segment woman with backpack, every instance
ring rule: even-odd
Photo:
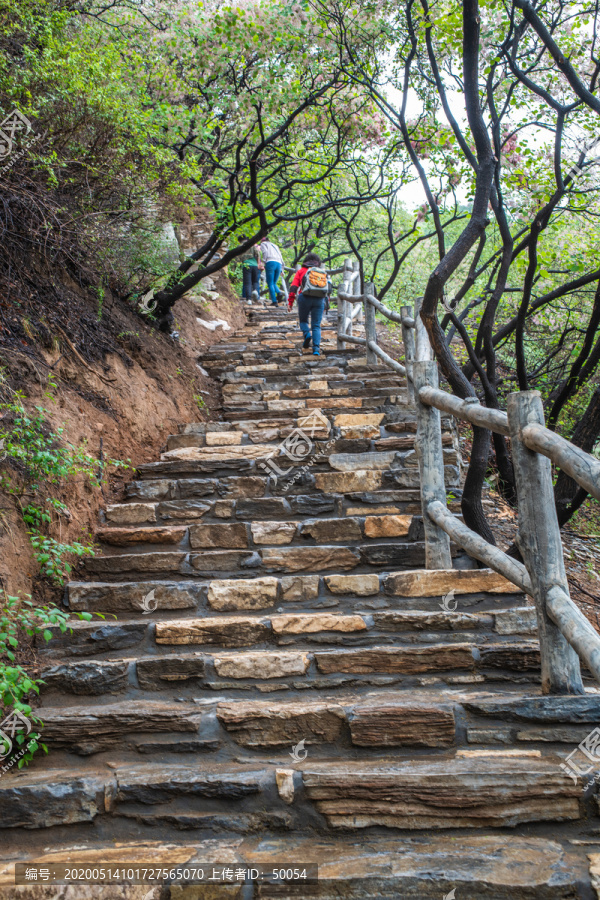
[[[290,310],[298,293],[298,306],[299,324],[304,336],[303,349],[308,349],[312,341],[313,349],[313,355],[320,356],[321,330],[321,323],[325,309],[331,290],[331,282],[327,272],[323,267],[321,258],[316,253],[309,253],[296,273],[291,283],[288,301],[288,306]],[[311,325],[308,326],[309,316]]]

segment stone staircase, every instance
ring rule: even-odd
[[[245,327],[202,359],[202,365],[223,383],[222,417],[219,423],[182,425],[156,463],[140,466],[121,503],[109,506],[97,535],[104,553],[86,562],[85,579],[67,586],[68,606],[95,616],[38,648],[45,681],[40,711],[50,755],[0,778],[1,898],[24,896],[10,886],[16,860],[166,859],[320,864],[320,898],[439,898],[455,888],[457,898],[592,898],[600,856],[600,823],[595,795],[562,773],[559,762],[599,723],[600,693],[590,684],[584,697],[541,697],[535,609],[512,585],[453,547],[453,571],[425,571],[414,417],[403,378],[366,362],[356,350],[336,351],[334,322],[325,323],[321,358],[302,353],[294,317],[286,311],[252,308]],[[298,897],[311,892],[308,886],[228,885],[174,890],[177,897]],[[454,420],[443,420],[447,487],[459,498],[461,463]]]

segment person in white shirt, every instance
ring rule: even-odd
[[[277,306],[280,292],[277,287],[277,283],[281,275],[283,267],[283,258],[279,247],[267,238],[263,238],[260,244],[260,249],[262,261],[264,263],[266,280],[272,305]]]

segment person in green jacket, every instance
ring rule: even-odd
[[[243,280],[242,297],[248,302],[259,299],[260,287],[259,251],[257,247],[253,247],[241,256],[242,266],[242,276]],[[241,241],[248,240],[244,236]]]

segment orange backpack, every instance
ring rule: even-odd
[[[327,272],[324,268],[316,267],[309,267],[303,278],[300,290],[301,295],[320,298],[324,298],[328,296],[329,290],[328,276]]]

